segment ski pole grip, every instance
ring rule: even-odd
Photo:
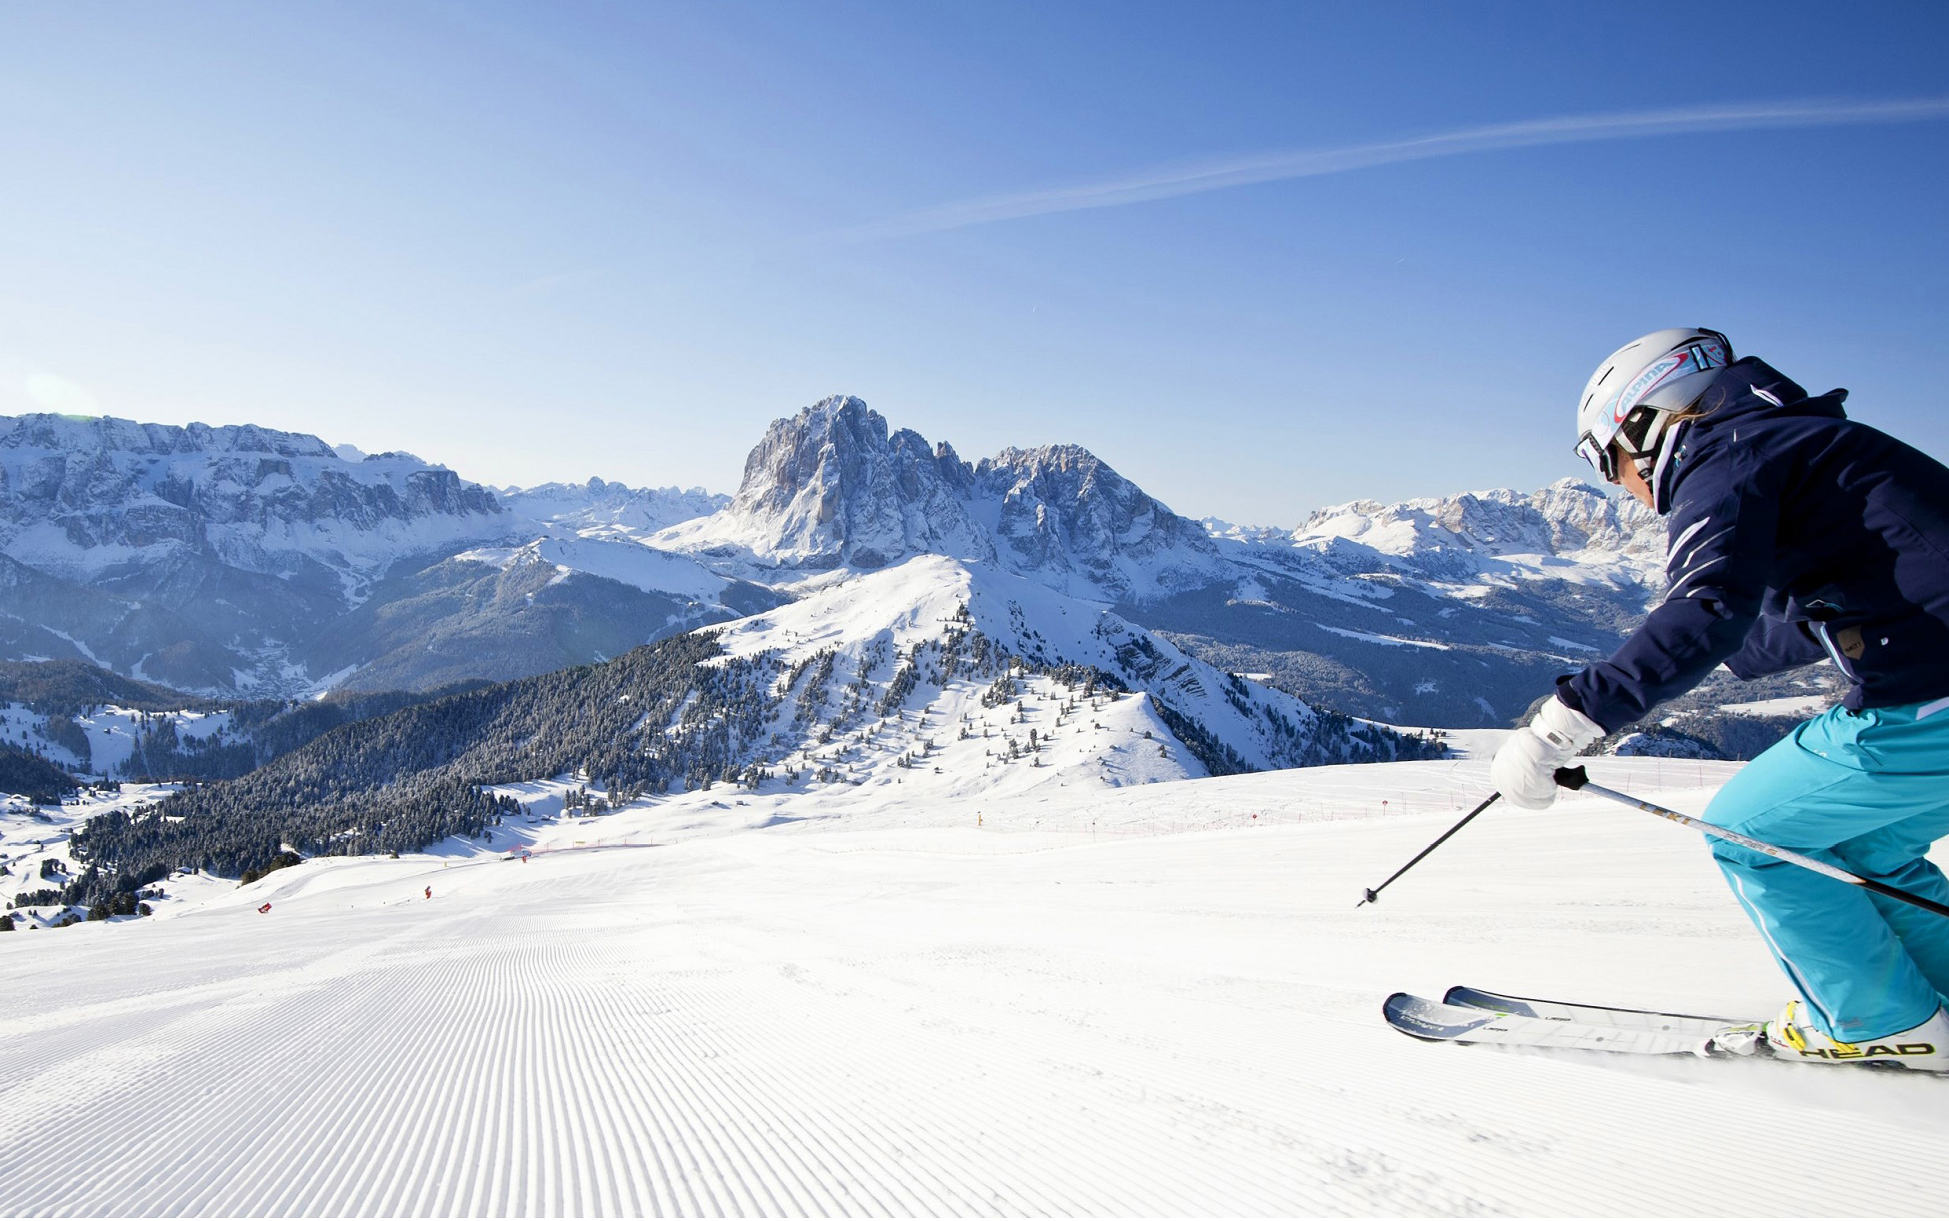
[[[1584,787],[1589,781],[1586,769],[1581,766],[1557,768],[1554,774],[1555,782],[1558,786],[1575,791]]]

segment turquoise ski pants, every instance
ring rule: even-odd
[[[1949,904],[1949,879],[1926,856],[1933,842],[1949,833],[1949,699],[1931,702],[1853,712],[1837,707],[1804,723],[1741,770],[1710,803],[1704,820],[1760,840],[1838,865],[1849,872]],[[1711,849],[1739,900],[1826,1033],[1843,1042],[1861,1042],[1906,1030],[1927,1020],[1949,997],[1949,919],[1729,843],[1711,839]]]

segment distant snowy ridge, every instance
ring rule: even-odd
[[[176,426],[42,414],[0,418],[0,551],[42,570],[69,579],[89,580],[107,570],[182,551],[200,552],[245,570],[289,579],[315,566],[331,572],[355,589],[394,559],[497,535],[506,529],[505,513],[490,491],[408,455],[380,454],[351,463],[317,437],[247,426]]]
[[[1240,526],[1211,517],[1201,523],[1213,538],[1268,548],[1290,547],[1312,552],[1344,568],[1359,555],[1388,562],[1394,570],[1435,580],[1546,578],[1661,583],[1666,540],[1663,519],[1631,499],[1609,495],[1577,479],[1564,478],[1534,492],[1499,489],[1387,504],[1373,500],[1359,500],[1315,510],[1297,529]]]
[[[495,492],[404,452],[367,455],[350,444],[334,447],[314,436],[249,426],[165,425],[42,414],[0,419],[0,550],[43,571],[76,580],[188,548],[248,571],[289,578],[312,564],[324,566],[359,591],[396,559],[432,554],[474,542],[528,542],[542,536],[643,535],[716,510],[729,500],[700,489],[636,489],[599,479]]]
[[[715,513],[730,502],[729,496],[711,493],[702,488],[635,488],[593,477],[583,484],[550,483],[524,488],[511,486],[500,490],[500,499],[511,511],[558,531],[587,532],[640,537],[685,521]]]

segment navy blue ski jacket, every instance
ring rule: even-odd
[[[1815,397],[1762,361],[1748,356],[1725,368],[1699,402],[1704,415],[1686,425],[1660,493],[1669,518],[1666,595],[1613,657],[1559,680],[1559,697],[1610,732],[1639,719],[1657,704],[1693,688],[1721,663],[1746,680],[1831,657],[1853,683],[1844,703],[1853,710],[1949,698],[1949,467],[1912,447],[1844,415],[1845,389]]]

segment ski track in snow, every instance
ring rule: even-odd
[[[749,808],[704,825],[705,795],[609,817],[658,845],[535,856],[311,862],[165,918],[14,935],[0,943],[0,1214],[32,1216],[1751,1215],[1940,1215],[1948,1211],[1949,1081],[1841,1069],[1509,1052],[1414,1043],[1383,1026],[1378,1005],[1387,992],[1466,982],[1535,994],[1765,1014],[1783,985],[1695,838],[1655,819],[1580,796],[1543,815],[1502,810],[1477,822],[1365,909],[1354,901],[1447,826],[1460,763],[1324,769],[1059,795],[1037,806],[1045,831],[974,829],[975,801],[853,803],[847,816],[746,831]],[[1381,792],[1413,795],[1420,813],[1174,834],[1088,834],[1090,823],[1155,827],[1157,814],[1323,804]],[[1656,761],[1601,761],[1607,778],[1693,812],[1712,790],[1648,788]]]

